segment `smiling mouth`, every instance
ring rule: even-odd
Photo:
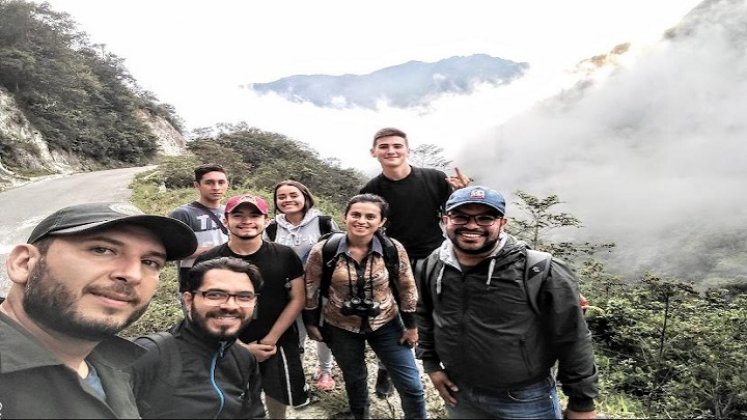
[[[480,232],[467,232],[463,231],[458,233],[458,235],[466,239],[479,239],[483,237],[484,235]]]

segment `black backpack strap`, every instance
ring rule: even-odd
[[[321,235],[325,235],[329,233],[334,231],[334,229],[332,223],[332,217],[324,215],[320,215],[319,217],[318,215],[319,230]]]
[[[146,394],[141,396],[141,401],[138,403],[149,410],[140,414],[144,417],[157,406],[167,401],[172,394],[173,390],[178,384],[182,369],[181,362],[181,358],[175,337],[169,332],[157,332],[137,339],[147,348],[151,346],[141,342],[145,341],[149,341],[154,344],[158,351],[158,365],[154,367],[158,372],[154,376],[155,380],[152,383]]]
[[[228,235],[228,231],[226,227],[217,215],[208,208],[201,203],[197,201],[193,201],[190,205],[201,210],[212,219],[225,235]]]
[[[275,220],[271,220],[265,229],[265,231],[270,241],[275,241],[277,234],[277,228],[278,228],[277,224]]]
[[[540,289],[547,278],[548,278],[551,266],[552,258],[551,254],[531,249],[526,249],[527,254],[525,266],[524,281],[524,286],[528,301],[531,308],[535,314],[540,315],[541,313],[538,302],[538,297]]]
[[[329,288],[331,284],[331,277],[337,262],[337,257],[336,253],[340,243],[345,234],[337,232],[333,232],[321,237],[320,240],[326,240],[322,249],[322,261],[323,265],[322,276],[320,287],[320,295],[327,298],[329,294]]]
[[[393,241],[385,234],[377,230],[376,234],[382,244],[384,261],[389,275],[390,288],[397,304],[400,305],[400,296],[398,292],[398,285],[400,269],[399,253]]]
[[[435,250],[425,260],[419,260],[415,268],[415,274],[416,283],[418,287],[419,299],[428,304],[428,307],[432,307],[434,301],[440,298],[441,289],[439,276],[444,263],[440,258],[439,251]]]

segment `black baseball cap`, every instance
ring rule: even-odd
[[[182,259],[193,254],[197,247],[197,240],[194,233],[190,227],[181,221],[167,217],[154,215],[147,215],[130,203],[124,202],[102,202],[82,204],[66,207],[55,212],[40,222],[34,229],[26,243],[33,244],[46,237],[51,236],[82,233],[87,231],[100,230],[123,224],[130,224],[144,227],[158,237],[166,250],[167,260],[173,260]]]

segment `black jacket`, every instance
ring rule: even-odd
[[[452,380],[487,389],[504,389],[531,384],[548,376],[555,361],[559,361],[558,379],[562,384],[564,393],[570,398],[569,405],[571,409],[588,410],[593,407],[593,400],[598,394],[596,369],[593,359],[592,340],[581,310],[575,276],[563,262],[553,259],[549,275],[539,289],[537,300],[541,313],[537,314],[530,307],[524,287],[524,273],[526,257],[526,245],[508,236],[504,244],[495,254],[463,273],[454,255],[451,241],[446,241],[430,258],[438,259],[439,263],[426,265],[416,276],[421,296],[418,305],[417,315],[420,337],[418,355],[428,373],[442,369],[441,363]]]
[[[122,338],[113,337],[101,342],[86,359],[97,370],[107,397],[106,401],[97,398],[94,390],[74,371],[57,360],[55,356],[19,325],[0,312],[0,418],[6,419],[17,418],[138,418],[138,412],[130,385],[129,375],[123,369],[143,352],[141,348]]]
[[[203,335],[192,323],[185,319],[182,323],[171,331],[178,346],[181,371],[175,384],[171,384],[171,395],[157,395],[159,387],[155,386],[156,381],[170,380],[168,372],[160,372],[159,367],[161,358],[158,347],[150,340],[140,338],[135,341],[149,351],[132,365],[133,389],[143,418],[264,418],[264,407],[260,399],[261,383],[257,360],[249,351],[233,342],[227,342]],[[211,374],[212,363],[215,363],[214,384]],[[248,371],[241,371],[240,366],[248,367]]]

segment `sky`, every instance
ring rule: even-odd
[[[397,126],[407,131],[413,146],[427,142],[442,146],[449,157],[457,155],[463,145],[573,81],[570,71],[579,60],[602,53],[625,41],[642,46],[655,41],[699,2],[692,0],[648,0],[482,1],[468,0],[457,2],[412,0],[408,1],[283,1],[265,2],[216,0],[209,2],[170,0],[50,0],[53,9],[69,13],[93,43],[105,44],[108,50],[125,59],[125,65],[142,87],[155,93],[161,101],[172,104],[189,129],[239,121],[310,144],[321,156],[339,158],[343,166],[352,166],[371,173],[376,171],[376,163],[368,154],[371,133],[384,126]],[[524,81],[504,90],[484,89],[469,97],[444,97],[426,109],[332,110],[305,104],[292,104],[274,95],[258,97],[242,86],[299,74],[363,74],[411,60],[434,62],[448,57],[481,53],[519,62],[529,62],[531,69]]]

